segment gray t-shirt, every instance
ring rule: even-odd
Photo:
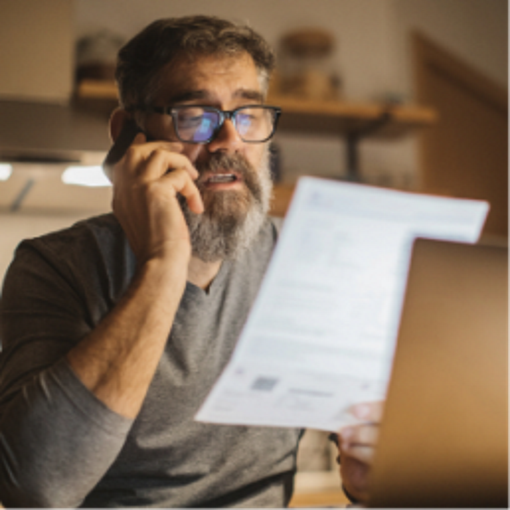
[[[114,413],[85,388],[62,356],[98,324],[125,292],[133,277],[136,261],[119,224],[111,214],[82,222],[69,229],[21,243],[6,276],[3,292],[0,336],[4,349],[0,357],[0,501],[7,506],[48,506],[52,507],[95,506],[216,507],[220,506],[285,507],[291,494],[299,431],[293,429],[215,425],[195,422],[193,417],[229,359],[260,285],[277,237],[275,226],[268,220],[250,249],[237,262],[224,262],[208,292],[187,284],[164,352],[139,415],[131,420]]]

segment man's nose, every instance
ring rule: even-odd
[[[211,152],[223,151],[229,153],[235,153],[241,146],[243,142],[231,119],[226,119],[220,129],[216,136],[208,145],[208,150]]]

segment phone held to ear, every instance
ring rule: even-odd
[[[105,173],[111,181],[111,167],[119,161],[124,155],[138,133],[143,132],[142,130],[133,119],[126,120],[118,137],[110,149],[103,163],[103,168]]]

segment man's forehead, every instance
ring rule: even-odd
[[[218,86],[228,86],[232,95],[260,101],[263,99],[260,75],[251,56],[247,53],[231,55],[199,55],[188,57],[182,57],[168,64],[162,71],[160,79],[158,96],[168,101],[177,102],[199,99],[208,99],[215,91]]]

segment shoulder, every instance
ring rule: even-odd
[[[109,280],[118,273],[122,275],[120,279],[124,281],[135,261],[121,227],[112,213],[81,221],[70,227],[65,229],[22,241],[16,250],[14,259],[7,273],[11,280],[14,276],[16,281],[27,279],[38,281],[56,278],[69,284],[73,287],[86,287],[98,281],[104,281],[105,277]]]
[[[92,255],[96,252],[110,251],[115,245],[122,244],[126,242],[120,225],[112,214],[108,214],[81,221],[67,228],[57,231],[48,233],[38,237],[22,241],[16,251],[16,256],[25,251],[34,251],[45,257],[65,260],[69,261],[76,257],[81,258]]]
[[[77,246],[83,247],[95,239],[101,242],[110,243],[118,239],[123,237],[122,229],[113,214],[107,214],[80,221],[70,227],[57,231],[48,233],[38,237],[24,241],[22,244],[27,244],[59,252],[62,248],[73,249]]]

